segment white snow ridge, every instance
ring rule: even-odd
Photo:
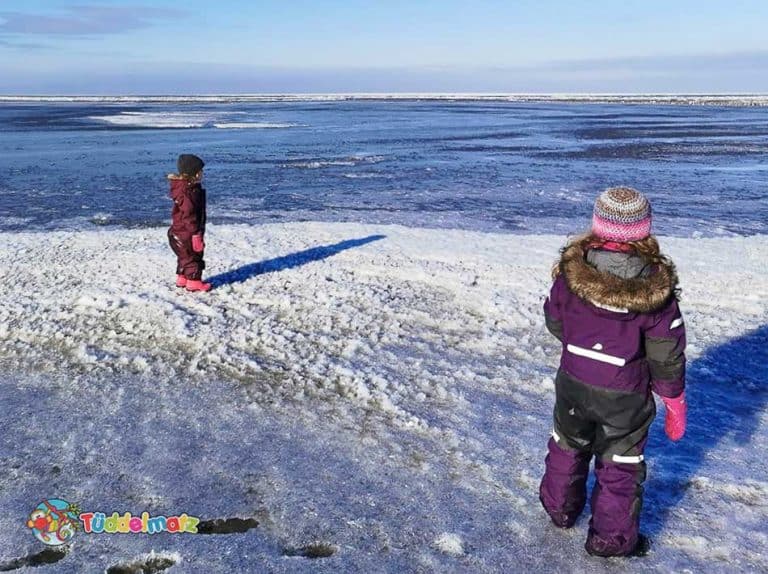
[[[43,498],[58,496],[93,512],[197,516],[206,525],[201,534],[77,534],[67,553],[46,569],[78,571],[255,572],[755,572],[768,570],[768,474],[763,454],[768,447],[768,384],[765,380],[768,237],[660,240],[677,264],[683,290],[681,305],[689,338],[689,429],[679,445],[664,439],[661,407],[646,454],[649,470],[641,524],[653,543],[646,558],[598,560],[583,552],[589,509],[572,530],[560,531],[549,524],[539,504],[537,489],[549,433],[559,347],[544,327],[541,306],[550,284],[549,270],[565,237],[524,236],[355,224],[293,223],[257,226],[209,226],[205,271],[217,286],[210,294],[190,294],[173,286],[175,263],[163,229],[2,233],[0,244],[0,363],[4,368],[0,394],[4,424],[0,470],[0,569],[27,563],[44,549],[25,526],[26,516]]]
[[[54,96],[0,95],[0,103],[30,102],[75,103],[203,104],[221,103],[290,102],[381,101],[466,101],[553,102],[647,104],[735,106],[768,106],[768,94],[707,94],[703,93],[681,94],[561,93],[530,93],[369,93],[303,94],[260,94],[148,96]]]
[[[438,549],[446,554],[453,556],[460,556],[464,554],[464,549],[462,540],[459,535],[452,533],[442,533],[435,541],[435,545]]]

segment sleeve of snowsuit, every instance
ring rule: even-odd
[[[558,275],[544,304],[545,325],[551,334],[561,341],[563,340],[563,321],[561,308],[560,304],[562,291],[564,287],[564,280],[561,275]]]
[[[654,315],[651,325],[644,333],[645,351],[650,372],[652,389],[660,396],[672,398],[677,397],[684,391],[686,359],[684,351],[686,346],[686,335],[684,322],[677,301],[673,299],[664,309]]]
[[[192,235],[200,234],[204,234],[205,230],[205,213],[206,209],[205,200],[205,191],[198,186],[194,186],[185,196],[180,206],[181,215],[185,223],[185,227],[190,230]]]

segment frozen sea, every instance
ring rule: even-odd
[[[84,228],[94,224],[136,227],[164,224],[169,214],[164,175],[173,170],[178,152],[194,152],[206,159],[211,221],[224,224],[299,221],[345,221],[522,233],[567,233],[581,230],[597,191],[609,185],[629,184],[649,194],[657,214],[657,232],[669,235],[755,234],[768,232],[768,107],[732,105],[742,100],[683,99],[684,105],[658,104],[658,99],[638,100],[545,102],[474,99],[341,99],[155,98],[113,98],[43,101],[22,98],[0,101],[0,226],[2,230]]]

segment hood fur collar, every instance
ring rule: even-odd
[[[199,182],[190,181],[183,177],[173,174],[169,174],[167,177],[170,183],[170,187],[169,194],[172,199],[177,200],[181,199],[184,196],[192,193],[195,188],[199,188],[200,186]]]
[[[556,272],[562,273],[570,290],[580,298],[604,308],[625,309],[629,311],[642,313],[655,311],[665,306],[671,298],[676,296],[678,280],[674,265],[668,260],[657,265],[649,276],[626,279],[607,273],[599,271],[585,260],[585,250],[587,246],[584,242],[578,242],[564,249]]]

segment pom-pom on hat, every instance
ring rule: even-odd
[[[592,222],[592,231],[594,235],[606,240],[620,242],[625,242],[642,240],[650,235],[652,217],[650,203],[644,195],[630,187],[621,186],[606,189],[597,199],[595,203]]]
[[[178,174],[180,175],[195,176],[202,170],[205,164],[203,160],[197,156],[192,154],[182,154],[178,157],[177,164]]]

